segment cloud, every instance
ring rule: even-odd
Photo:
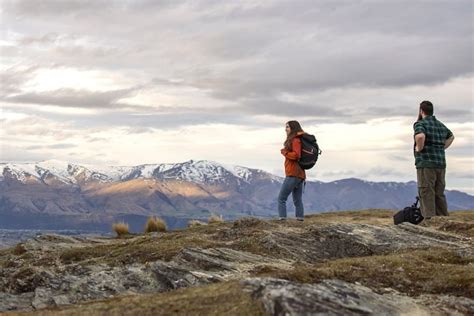
[[[0,162],[26,162],[46,160],[51,158],[50,154],[46,151],[34,151],[23,148],[20,146],[6,144],[2,142],[0,145]]]
[[[276,92],[294,92],[345,86],[401,86],[442,82],[454,77],[472,74],[472,42],[468,39],[472,33],[471,14],[472,4],[468,1],[461,1],[451,4],[440,2],[435,5],[425,2],[411,3],[408,10],[405,2],[379,3],[371,1],[361,1],[356,4],[341,2],[334,4],[299,1],[297,6],[291,0],[252,5],[241,3],[232,4],[210,1],[197,4],[190,2],[159,3],[137,2],[70,2],[45,1],[35,5],[21,1],[10,3],[5,9],[7,22],[18,23],[12,18],[27,16],[33,25],[45,30],[53,30],[55,25],[64,26],[64,33],[87,39],[81,47],[108,47],[104,57],[92,52],[73,51],[77,44],[70,43],[71,49],[52,41],[52,50],[28,51],[24,54],[36,53],[37,61],[58,57],[58,62],[73,63],[77,66],[140,68],[152,75],[157,69],[166,77],[175,76],[201,89],[210,89],[215,97],[236,98],[258,95],[269,96]],[[119,36],[119,22],[134,26],[126,30],[125,36]],[[82,23],[71,23],[74,16],[83,18]],[[89,36],[96,29],[101,29],[100,37]],[[41,39],[53,32],[46,32],[32,37]],[[49,15],[55,15],[55,21],[48,20]]]
[[[5,94],[5,95],[19,92],[21,87],[23,83],[29,80],[35,76],[35,74],[39,68],[38,66],[27,66],[25,67],[11,66],[0,72],[1,94]]]
[[[72,158],[143,163],[142,159],[178,161],[203,158],[282,171],[280,157],[272,155],[281,145],[284,121],[298,119],[308,131],[315,133],[326,150],[317,176],[327,180],[346,176],[369,176],[375,179],[411,179],[413,175],[411,156],[412,124],[422,100],[427,99],[434,103],[436,116],[454,130],[457,139],[449,155],[459,186],[468,186],[457,174],[471,163],[473,104],[472,86],[474,82],[472,1],[334,1],[290,0],[257,2],[201,1],[52,1],[5,1],[1,3],[2,19],[0,77],[2,88],[1,106],[2,142],[26,157],[28,152],[42,152],[41,143],[53,155],[64,155],[68,148]],[[172,146],[190,129],[193,135],[188,140],[197,146],[185,153]],[[238,143],[231,153],[216,153],[208,142],[229,142]],[[159,147],[150,158],[149,147],[158,139]]]
[[[64,107],[97,108],[115,108],[130,107],[130,105],[118,103],[118,101],[133,94],[138,89],[136,88],[123,89],[107,91],[99,91],[77,90],[64,88],[52,91],[32,92],[21,93],[5,97],[3,101],[13,103],[22,103],[44,105],[52,105]]]
[[[107,3],[104,1],[75,0],[65,1],[61,1],[49,0],[37,2],[32,2],[25,0],[7,0],[3,2],[3,10],[8,13],[9,12],[14,13],[20,16],[33,16],[38,15],[42,16],[47,15],[47,16],[59,14],[76,14],[79,12],[90,11],[104,7]],[[113,5],[111,2],[109,5]]]
[[[56,143],[58,144],[46,145],[45,144],[39,145],[35,145],[27,146],[24,148],[28,150],[47,149],[61,149],[72,148],[77,146],[76,144],[68,143]]]

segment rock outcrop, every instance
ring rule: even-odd
[[[73,237],[54,235],[43,235],[1,252],[0,267],[0,311],[31,311],[54,307],[61,308],[88,301],[113,298],[117,296],[169,292],[179,288],[197,287],[239,279],[244,290],[263,305],[269,315],[303,315],[320,313],[330,315],[362,314],[367,315],[396,315],[416,312],[421,314],[436,310],[461,314],[474,312],[473,290],[470,286],[453,291],[456,296],[427,290],[417,295],[376,285],[371,287],[371,282],[350,282],[350,276],[343,280],[324,274],[304,283],[290,280],[303,267],[309,271],[327,271],[327,265],[335,260],[345,260],[361,258],[383,258],[387,256],[434,249],[451,254],[455,259],[449,262],[462,273],[473,278],[474,244],[468,235],[443,232],[433,228],[404,224],[396,226],[381,223],[362,223],[358,220],[325,220],[323,216],[312,216],[303,223],[290,221],[284,223],[254,219],[242,219],[233,223],[226,223],[169,233],[136,236],[126,239]],[[176,246],[182,238],[189,238],[193,243]],[[364,269],[354,264],[354,269]]]
[[[262,301],[266,311],[270,315],[306,315],[309,311],[313,314],[328,315],[383,315],[418,314],[422,313],[429,314],[429,309],[419,304],[413,299],[397,293],[378,294],[366,287],[337,280],[326,280],[314,285],[302,284],[271,278],[255,278],[242,280],[246,289],[250,291],[254,297]]]

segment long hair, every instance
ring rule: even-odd
[[[288,124],[290,128],[290,133],[288,134],[286,139],[284,143],[284,147],[288,150],[292,150],[292,146],[291,146],[293,138],[295,137],[298,132],[303,131],[299,122],[294,120],[293,121],[289,121],[285,124]]]

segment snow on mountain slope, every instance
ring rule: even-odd
[[[39,177],[39,176],[36,170],[36,163],[1,163],[0,165],[0,169],[2,176],[2,180],[6,171],[7,171],[14,177],[18,180],[22,182],[26,181],[28,175],[36,176]]]
[[[174,179],[178,179],[193,182],[203,183],[204,182],[217,182],[226,178],[233,175],[232,173],[219,164],[214,162],[201,160],[202,161],[195,161],[191,160],[186,162],[177,164],[173,164],[172,166],[166,165],[160,170],[160,177],[163,178]]]
[[[75,184],[79,178],[88,180],[109,181],[119,179],[118,175],[125,172],[125,169],[113,172],[115,167],[106,170],[110,175],[91,165],[81,165],[69,163],[65,161],[51,159],[37,162],[21,163],[0,163],[0,173],[3,179],[7,171],[19,181],[24,182],[30,176],[41,179],[50,174],[59,180],[66,183]]]
[[[213,182],[225,182],[236,177],[238,181],[251,182],[255,174],[265,175],[275,181],[281,182],[280,178],[260,170],[247,168],[240,166],[222,164],[212,161],[201,160],[197,161],[191,160],[185,162],[179,163],[146,164],[135,166],[98,166],[83,164],[74,164],[59,160],[45,160],[45,161],[26,163],[0,163],[0,182],[4,177],[4,173],[6,170],[19,181],[24,182],[30,176],[40,179],[47,175],[52,175],[61,181],[67,183],[75,184],[79,181],[97,181],[104,182],[128,180],[138,178],[147,178],[176,179],[198,183]]]

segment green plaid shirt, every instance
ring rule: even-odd
[[[423,150],[419,152],[414,151],[416,168],[446,168],[445,149],[445,141],[453,135],[451,131],[441,122],[437,120],[435,116],[428,116],[414,124],[414,135],[421,133],[425,133],[425,144]]]

